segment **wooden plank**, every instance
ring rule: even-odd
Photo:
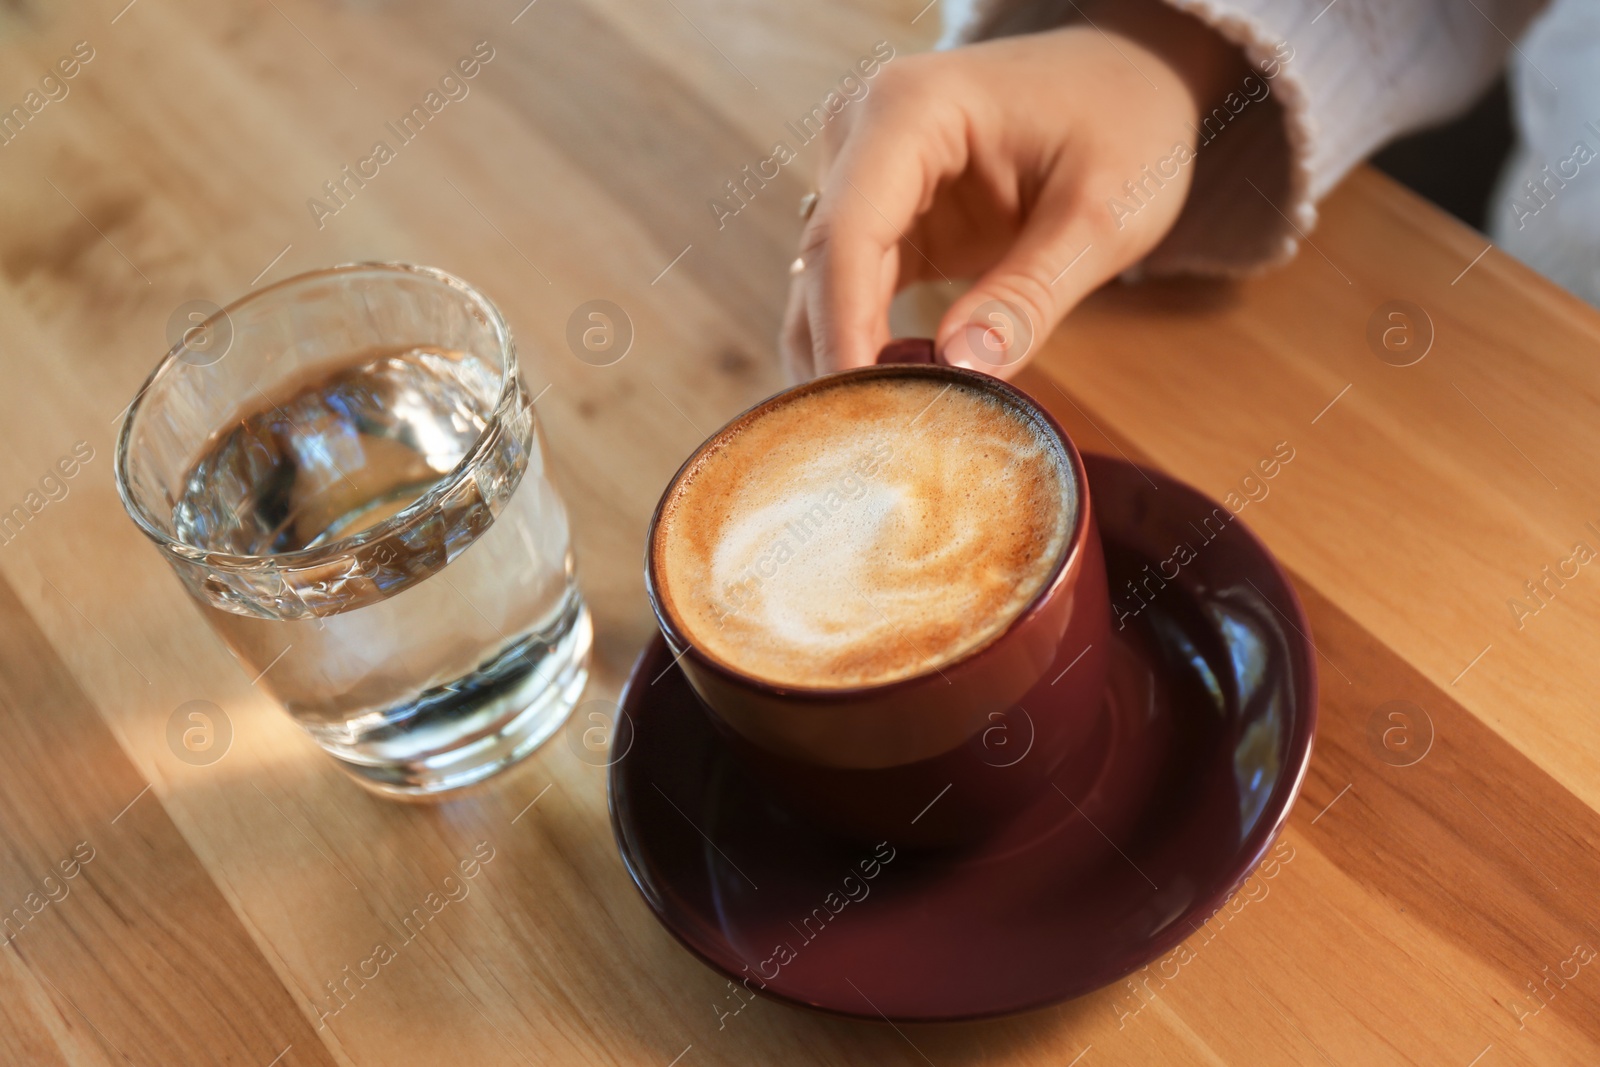
[[[1276,441],[1289,440],[1300,456],[1271,487],[1271,497],[1246,513],[1283,559],[1435,682],[1452,688],[1471,710],[1592,806],[1600,806],[1600,712],[1588,697],[1600,684],[1592,637],[1600,626],[1600,584],[1585,569],[1542,597],[1545,607],[1519,620],[1506,604],[1516,596],[1535,607],[1523,584],[1570,557],[1578,540],[1600,549],[1600,472],[1585,458],[1600,453],[1599,314],[1496,250],[1462,273],[1487,242],[1374,172],[1360,171],[1328,198],[1314,242],[1291,266],[1243,285],[1170,283],[1107,288],[1074,314],[1041,354],[1040,364],[1111,430],[1137,441],[1159,465],[1215,494],[1234,489]],[[1379,360],[1366,341],[1369,319],[1395,298],[1421,304],[1433,321],[1434,347],[1416,366],[1394,367]]]
[[[6,753],[7,772],[0,776],[0,888],[8,959],[4,983],[17,995],[6,998],[7,1044],[34,1057],[47,1038],[60,1056],[154,1063],[207,1062],[261,1065],[294,1046],[297,1063],[334,1063],[150,788],[128,760],[7,584],[0,581],[0,749]]]
[[[1239,1009],[1259,1017],[1261,999],[1295,1017],[1305,1037],[1338,1062],[1431,1062],[1443,1048],[1462,1052],[1464,1063],[1489,1043],[1535,1062],[1582,1062],[1600,1053],[1600,981],[1584,981],[1585,957],[1600,949],[1600,906],[1589,888],[1600,884],[1600,814],[1473,715],[1453,693],[1407,663],[1305,579],[1295,576],[1320,657],[1321,705],[1314,759],[1290,825],[1290,848],[1311,860],[1283,879],[1282,892],[1296,899],[1259,909],[1279,920],[1252,950],[1237,956],[1239,972],[1253,974],[1267,996],[1240,994]],[[1106,420],[1056,388],[1046,373],[1034,368],[1020,382],[1054,412],[1081,447],[1148,462],[1140,445],[1105,430]],[[1183,978],[1177,1007],[1214,1047],[1243,1040],[1221,1056],[1228,1062],[1252,1062],[1266,1054],[1215,1013],[1218,1007]],[[1171,1002],[1159,966],[1123,990],[1117,1007],[1141,1016],[1148,997]],[[1249,526],[1272,505],[1272,494],[1240,513]],[[1207,954],[1218,933],[1187,942],[1197,955]],[[1258,875],[1262,902],[1276,889]],[[1387,709],[1409,703],[1394,720]]]
[[[1292,857],[1187,945],[1195,957],[1177,970],[1016,1020],[900,1031],[760,1002],[718,1029],[724,986],[655,924],[622,870],[606,825],[603,778],[560,737],[516,771],[438,807],[396,806],[360,792],[234,667],[156,555],[122,514],[109,477],[116,417],[158,356],[172,308],[332,261],[399,257],[451,268],[485,288],[511,319],[550,440],[600,638],[590,699],[609,700],[653,627],[641,593],[640,543],[651,506],[680,459],[725,418],[779,385],[773,340],[815,145],[721,231],[704,203],[880,38],[907,52],[928,43],[936,11],[911,24],[922,4],[567,3],[403,3],[369,11],[288,0],[228,6],[118,1],[103,8],[39,9],[0,40],[0,101],[15,100],[74,40],[91,39],[97,57],[0,157],[0,509],[19,501],[81,440],[95,457],[0,553],[0,906],[19,906],[81,839],[96,856],[20,933],[0,970],[0,1059],[42,1063],[251,1062],[301,1062],[453,1064],[482,1062],[1020,1064],[1332,1062],[1585,1063],[1600,1056],[1594,968],[1556,982],[1577,943],[1600,948],[1593,892],[1600,797],[1592,644],[1600,603],[1584,568],[1517,630],[1505,602],[1596,521],[1596,315],[1493,250],[1462,274],[1484,243],[1377,176],[1360,173],[1331,197],[1310,248],[1288,269],[1241,285],[1162,283],[1103,291],[1072,317],[1025,379],[1088,447],[1122,447],[1222,496],[1282,439],[1297,455],[1243,515],[1297,573],[1328,667],[1323,731],[1306,794],[1287,831]],[[319,230],[305,203],[481,38],[497,49],[471,90]],[[635,349],[616,367],[590,368],[566,352],[566,317],[596,295],[622,303],[636,327]],[[1381,364],[1364,340],[1373,310],[1394,297],[1418,301],[1433,317],[1436,345],[1414,368]],[[234,747],[210,767],[179,762],[165,739],[174,708],[211,700],[233,723]],[[1372,714],[1396,698],[1427,709],[1436,741],[1417,765],[1392,766],[1369,746]],[[495,856],[464,882],[458,865],[482,845]],[[380,942],[395,957],[361,979]]]

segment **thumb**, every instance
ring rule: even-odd
[[[1114,272],[1110,248],[1097,251],[1089,238],[1090,227],[1080,221],[1051,224],[1049,219],[1035,218],[1007,254],[946,310],[934,342],[945,363],[1009,378],[1078,302]]]

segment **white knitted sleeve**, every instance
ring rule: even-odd
[[[1492,80],[1542,0],[1204,0],[1164,0],[1205,23],[1238,47],[1262,76],[1238,108],[1219,107],[1210,126],[1203,120],[1191,195],[1173,230],[1144,264],[1150,271],[1242,274],[1286,260],[1296,252],[1299,232],[1309,232],[1316,223],[1315,203],[1370,152],[1396,136],[1446,119],[1468,106]],[[1036,31],[1087,20],[1075,0],[945,0],[945,47],[976,40]]]

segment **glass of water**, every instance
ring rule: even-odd
[[[116,456],[117,487],[130,516],[156,545],[247,673],[359,781],[389,795],[431,794],[477,782],[529,754],[563,723],[584,687],[593,630],[575,581],[567,513],[549,478],[544,441],[505,320],[483,294],[441,270],[398,264],[357,264],[316,271],[279,282],[194,322],[142,387],[124,421]]]

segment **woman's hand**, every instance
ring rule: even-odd
[[[871,94],[828,125],[818,204],[800,240],[803,269],[793,280],[781,342],[793,378],[871,363],[889,337],[888,308],[894,293],[911,282],[977,278],[975,286],[948,307],[934,341],[947,362],[1008,375],[1082,297],[1150,252],[1180,215],[1193,173],[1196,118],[1248,72],[1235,50],[1206,27],[1154,0],[1124,1],[1106,10],[1084,3],[1096,23],[896,59],[876,78]],[[1139,201],[1128,197],[1125,182],[1143,183]],[[1114,211],[1107,201],[1114,196],[1136,211]],[[1178,145],[1188,147],[1182,165],[1172,161]],[[1148,181],[1163,161],[1165,174]]]

